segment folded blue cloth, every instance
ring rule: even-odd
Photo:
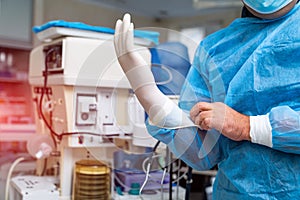
[[[34,33],[38,33],[52,27],[62,27],[76,29],[91,31],[105,33],[110,34],[114,34],[115,30],[107,27],[94,26],[90,25],[80,22],[69,22],[62,20],[53,20],[55,21],[50,21],[40,26],[34,26],[32,30],[33,30]],[[134,36],[140,38],[147,39],[151,41],[156,44],[160,43],[159,42],[159,32],[149,31],[135,30],[134,32]]]

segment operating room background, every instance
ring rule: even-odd
[[[139,1],[141,5],[128,9],[132,2],[124,0],[120,1],[111,1],[108,5],[105,1],[89,0],[22,0],[23,4],[15,0],[1,0],[0,5],[0,17],[8,1],[14,2],[9,8],[11,10],[1,17],[0,24],[2,30],[9,26],[14,27],[21,27],[20,24],[23,24],[21,32],[17,29],[11,31],[18,33],[16,37],[12,34],[0,32],[0,65],[7,64],[7,56],[13,56],[12,66],[0,68],[0,97],[4,101],[0,101],[0,105],[4,106],[8,96],[13,98],[20,97],[18,102],[13,101],[12,108],[16,109],[20,108],[24,109],[23,118],[18,118],[18,122],[6,120],[1,121],[0,132],[0,150],[1,158],[0,166],[1,174],[5,174],[5,170],[7,170],[7,163],[11,162],[20,154],[26,153],[26,137],[18,137],[24,130],[20,129],[13,131],[1,128],[8,124],[13,125],[33,124],[33,114],[34,110],[31,103],[27,103],[31,100],[28,80],[29,54],[32,48],[40,44],[40,42],[31,31],[31,28],[36,25],[40,25],[53,20],[78,21],[91,25],[108,27],[113,28],[117,19],[122,17],[125,12],[130,12],[132,16],[136,28],[148,29],[146,27],[157,27],[160,32],[160,42],[177,41],[184,43],[189,39],[188,48],[190,41],[194,42],[189,51],[191,59],[194,50],[195,44],[199,43],[203,37],[217,30],[226,26],[234,19],[240,16],[240,6],[209,7],[203,8],[199,7],[183,8],[178,7],[177,10],[168,10],[164,1],[160,3],[153,2],[151,7],[146,7],[153,12],[143,12],[145,1]],[[195,173],[194,178],[194,184],[192,184],[192,193],[202,192],[210,181],[210,176]],[[24,8],[24,1],[28,9],[23,11],[24,17],[21,16],[19,21],[13,20],[20,9]],[[28,38],[23,38],[24,28],[26,33],[30,32]],[[29,134],[32,134],[32,126],[27,126]],[[0,111],[0,118],[9,114]],[[17,137],[10,136],[10,134],[17,134]],[[179,33],[181,33],[185,36],[181,38]],[[32,170],[29,164],[28,171]],[[192,0],[190,0],[188,3],[192,5]],[[4,53],[6,59],[2,60]],[[176,4],[171,7],[176,9]],[[32,19],[29,21],[23,21],[26,19]]]

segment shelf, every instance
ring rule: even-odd
[[[0,124],[0,141],[26,141],[30,139],[35,133],[35,125],[33,124],[20,124],[22,125],[14,124]]]
[[[4,83],[24,83],[28,81],[27,79],[23,79],[11,77],[12,78],[8,77],[0,77],[0,84],[1,82]]]

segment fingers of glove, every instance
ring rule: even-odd
[[[115,27],[114,42],[116,53],[120,56],[128,51],[127,40],[128,35],[129,33],[129,29],[131,25],[131,17],[128,13],[124,15],[122,20],[117,20]]]
[[[120,35],[122,23],[122,22],[119,18],[119,21],[118,19],[115,25],[114,43],[115,49],[117,54],[120,55],[121,51],[120,53],[121,50],[120,47],[121,49],[120,42],[121,42]]]
[[[125,33],[129,30],[131,22],[131,18],[130,14],[126,13],[123,17],[123,30],[121,30]]]
[[[131,24],[131,18],[130,14],[126,13],[123,18],[123,22],[121,28],[121,33],[120,38],[121,42],[120,40],[122,47],[121,45],[121,49],[124,51],[121,53],[125,53],[130,49],[128,49],[129,47],[127,45],[127,41],[130,40],[130,31],[129,31]]]
[[[133,49],[134,41],[134,24],[132,23],[131,22],[127,33],[126,36],[125,44],[127,51],[129,51]]]

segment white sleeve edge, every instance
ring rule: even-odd
[[[270,124],[269,117],[268,113],[267,115],[254,116],[250,116],[250,132],[251,142],[271,147],[273,146],[272,141],[272,128]]]

